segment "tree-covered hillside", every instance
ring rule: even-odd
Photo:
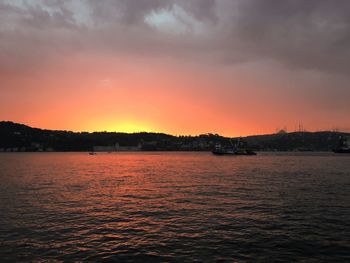
[[[149,133],[145,132],[139,133],[97,132],[79,132],[48,130],[34,128],[21,124],[0,121],[0,151],[91,151],[94,146],[112,146],[117,143],[122,146],[141,145],[141,150],[158,151],[204,151],[211,150],[216,143],[227,144],[233,142],[238,138],[228,138],[215,134],[205,134],[197,136],[174,136],[162,133]],[[324,131],[326,132],[297,132],[250,136],[242,138],[254,149],[259,150],[296,151],[327,151],[332,150],[337,143],[340,136],[350,136],[348,133],[334,132]]]

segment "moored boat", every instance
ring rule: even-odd
[[[333,150],[333,152],[338,153],[350,153],[350,138],[347,138],[343,136],[340,136],[338,144]]]

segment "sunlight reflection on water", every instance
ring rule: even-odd
[[[76,260],[155,261],[263,261],[280,260],[291,261],[350,260],[350,156],[338,156],[328,153],[313,154],[279,153],[262,153],[257,156],[218,157],[205,153],[121,153],[89,155],[85,153],[17,153],[19,154],[0,154],[1,180],[0,191],[0,256],[5,261],[60,260],[72,261]]]

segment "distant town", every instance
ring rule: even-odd
[[[229,144],[238,139],[225,137],[215,134],[204,134],[196,136],[175,136],[162,133],[149,133],[145,132],[137,133],[104,132],[79,132],[48,130],[34,128],[21,124],[5,121],[0,122],[0,152],[51,152],[58,151],[62,152],[73,151],[114,152],[121,151],[211,151],[216,143],[225,144]],[[312,132],[301,131],[295,132],[288,132],[281,130],[274,134],[242,137],[250,146],[254,151],[331,151],[337,143],[340,136],[350,136],[349,133],[334,131]]]

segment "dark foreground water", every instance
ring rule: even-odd
[[[0,154],[0,262],[31,261],[80,261],[153,262],[279,262],[350,262],[350,156],[339,156],[330,153],[316,154],[274,154],[262,153],[257,156],[241,157],[218,157],[205,153],[134,153],[100,154],[91,157],[86,153],[21,153],[15,154]]]

